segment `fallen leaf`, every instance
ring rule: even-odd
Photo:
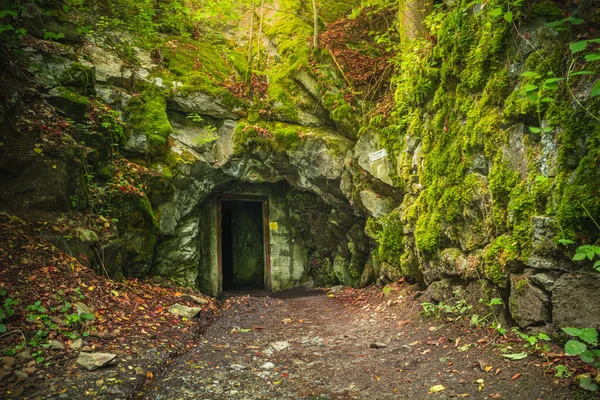
[[[437,385],[433,386],[429,389],[429,393],[436,393],[444,391],[446,388],[442,385]]]
[[[514,380],[518,379],[522,374],[520,373],[516,374],[510,379]]]
[[[490,395],[491,398],[496,399],[500,398],[502,397],[500,393],[498,393]]]

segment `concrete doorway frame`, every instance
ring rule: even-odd
[[[217,243],[218,265],[218,294],[223,293],[223,271],[222,248],[222,202],[227,201],[258,202],[262,203],[263,235],[264,269],[264,286],[265,290],[270,292],[272,287],[271,282],[270,249],[270,243],[269,200],[268,196],[235,194],[221,194],[217,196]]]

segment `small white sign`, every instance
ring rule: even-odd
[[[370,163],[374,163],[373,162],[383,158],[387,157],[388,154],[386,149],[381,149],[369,155],[369,159]]]

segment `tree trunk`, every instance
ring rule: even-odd
[[[399,5],[400,30],[402,41],[408,41],[425,37],[425,32],[424,19],[433,11],[433,0],[400,0]]]
[[[254,37],[254,26],[255,6],[253,2],[251,14],[251,19],[250,34],[248,42],[247,67],[246,78],[246,82],[249,83],[251,78],[252,62],[253,39]]]
[[[259,26],[258,30],[257,49],[257,64],[256,69],[260,71],[260,65],[261,57],[260,53],[261,49],[262,31],[264,12],[264,0],[261,0],[261,8]]]
[[[313,27],[314,31],[313,38],[313,51],[316,51],[318,47],[318,37],[319,33],[318,16],[318,12],[316,0],[312,0],[313,12]]]

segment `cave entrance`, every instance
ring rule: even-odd
[[[269,260],[267,248],[269,230],[268,229],[268,202],[267,198],[253,197],[231,196],[223,195],[218,198],[218,223],[220,235],[218,235],[219,271],[223,291],[230,291],[267,289],[269,270]]]

